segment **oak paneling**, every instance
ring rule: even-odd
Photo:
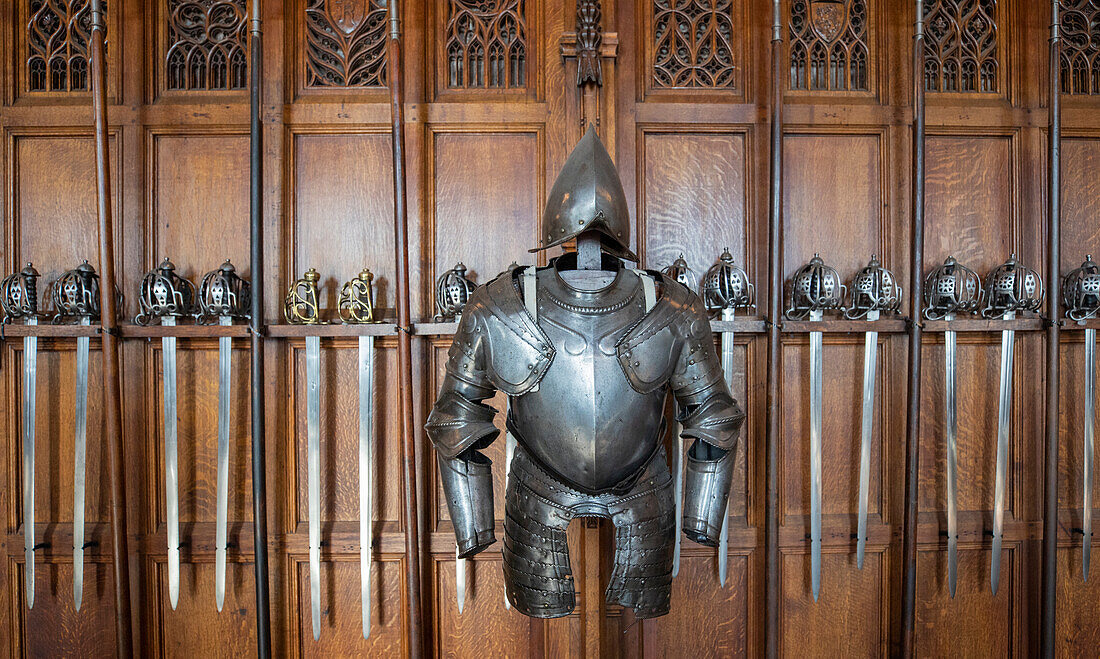
[[[1083,475],[1086,448],[1084,438],[1085,411],[1084,381],[1087,371],[1084,362],[1084,332],[1072,332],[1063,337],[1060,352],[1061,393],[1059,435],[1061,440],[1059,454],[1059,505],[1061,518],[1073,528],[1080,529],[1084,490]],[[1094,477],[1093,490],[1093,507],[1100,507],[1100,480]],[[1094,515],[1094,520],[1100,521],[1100,515]],[[1074,533],[1075,540],[1080,538],[1078,533]]]
[[[752,633],[753,616],[749,604],[753,587],[750,555],[730,555],[726,585],[719,587],[714,556],[693,554],[682,554],[679,574],[673,582],[670,614],[653,622],[657,638],[656,656],[678,656],[688,647],[696,649],[701,656],[746,656],[749,648],[748,638]]]
[[[1079,536],[1075,536],[1075,547],[1059,546],[1057,560],[1058,579],[1056,621],[1056,652],[1059,657],[1080,657],[1093,653],[1100,644],[1100,626],[1096,622],[1100,613],[1100,581],[1096,577],[1094,566],[1088,582],[1083,582],[1081,576],[1081,558]]]
[[[916,655],[921,656],[961,656],[973,651],[989,657],[1014,656],[1018,652],[1013,621],[1013,605],[1018,554],[1012,543],[1006,541],[1002,557],[1000,589],[995,597],[991,592],[989,580],[991,551],[987,548],[979,548],[960,543],[958,555],[958,578],[955,598],[951,598],[948,591],[946,550],[920,550],[917,555],[919,577],[917,581],[916,608]]]
[[[12,615],[9,636],[20,641],[19,653],[28,657],[73,656],[113,656],[117,650],[114,628],[114,585],[110,560],[85,557],[84,590],[81,609],[78,613],[74,607],[71,557],[43,559],[40,551],[36,557],[35,607],[27,610],[24,597],[22,548],[20,546],[17,559],[14,553],[9,556],[8,577]],[[14,644],[8,651],[11,656],[17,656]]]
[[[225,601],[221,612],[217,612],[215,600],[215,569],[212,560],[197,562],[181,561],[179,599],[177,608],[173,611],[168,599],[168,570],[166,560],[158,557],[151,562],[150,571],[156,579],[155,589],[158,605],[154,613],[158,656],[169,657],[251,656],[256,653],[255,600],[253,564],[231,561],[227,563]]]
[[[1100,257],[1100,175],[1100,138],[1096,137],[1063,138],[1061,165],[1062,187],[1062,206],[1061,225],[1062,237],[1061,270],[1063,274],[1079,266],[1084,259],[1084,254],[1093,254],[1095,259]]]
[[[441,656],[514,656],[520,649],[531,646],[531,620],[514,609],[504,610],[505,587],[500,555],[493,552],[471,561],[467,561],[467,593],[463,612],[459,614],[457,606],[454,559],[433,561],[436,600],[433,607],[439,612],[439,627],[437,631],[437,649]]]

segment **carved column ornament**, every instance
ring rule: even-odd
[[[26,58],[27,92],[51,92],[84,91],[89,90],[88,69],[89,56],[88,45],[91,28],[90,6],[87,0],[28,0],[29,18],[26,24]]]
[[[736,88],[738,64],[735,60],[733,42],[733,0],[654,0],[653,5],[653,33],[654,57],[652,74],[654,87],[673,88]]]
[[[933,0],[924,2],[924,15],[926,28],[924,84],[926,91],[966,93],[996,93],[999,89],[999,71],[998,52],[999,30],[997,24],[997,0]]]
[[[1064,94],[1085,95],[1100,95],[1100,3],[1096,0],[1061,0],[1062,53],[1061,64],[1061,86]]]
[[[794,90],[825,91],[869,91],[868,0],[792,0],[790,4],[789,29],[790,42],[789,53],[789,87]]]
[[[601,47],[603,34],[601,23],[602,13],[599,0],[577,0],[577,20],[576,24],[578,65],[577,72],[577,86],[590,82],[602,87]]]
[[[201,90],[244,90],[247,86],[247,13],[246,0],[167,0],[167,26],[168,44],[165,59],[166,72],[165,85],[168,90],[196,91]]]
[[[386,83],[387,0],[308,0],[305,11],[306,45],[306,87],[384,87]]]
[[[460,88],[520,89],[526,87],[527,41],[526,0],[446,0],[445,46],[447,88]]]

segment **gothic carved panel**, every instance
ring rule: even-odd
[[[1001,76],[998,55],[999,30],[997,24],[997,0],[935,0],[924,4],[926,25],[924,86],[926,90],[934,92],[979,93],[994,93],[998,91]]]
[[[248,84],[247,67],[247,0],[167,0],[167,47],[164,59],[165,72],[164,87],[171,91],[225,91],[246,89]]]
[[[1060,4],[1062,9],[1061,19],[1063,40],[1061,66],[1061,82],[1063,93],[1082,95],[1100,95],[1100,4],[1095,0],[1061,0]]]
[[[88,91],[90,82],[88,77],[89,59],[88,47],[91,31],[91,17],[90,6],[87,0],[29,0],[29,18],[26,24],[26,60],[27,92],[42,92]]]
[[[789,25],[789,86],[792,90],[859,92],[870,91],[869,49],[869,27],[868,0],[793,0],[790,5]]]
[[[448,0],[445,11],[445,44],[446,72],[444,76],[446,87],[454,89],[521,89],[527,87],[528,29],[526,11],[527,0]]]
[[[387,4],[386,0],[308,0],[305,11],[306,69],[306,86],[314,88],[325,87],[384,87],[386,82]]]
[[[738,87],[739,69],[734,42],[734,0],[654,0],[652,7],[653,12],[652,31],[649,37],[654,46],[654,60],[652,64],[652,85],[658,88],[717,88],[734,90]]]

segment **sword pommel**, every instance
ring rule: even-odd
[[[451,269],[443,273],[438,279],[436,285],[436,304],[439,312],[435,319],[446,321],[453,321],[461,314],[476,286],[473,282],[466,277],[467,270],[463,263],[459,262]]]
[[[985,306],[982,310],[982,315],[987,318],[999,318],[1008,313],[1039,310],[1044,298],[1044,289],[1042,280],[1036,271],[1018,263],[1013,254],[1005,262],[990,272],[985,281],[984,290]]]
[[[1062,297],[1067,317],[1075,321],[1082,321],[1100,316],[1100,266],[1093,260],[1091,255],[1087,255],[1082,265],[1065,276],[1062,283]]]
[[[56,312],[54,322],[59,323],[69,319],[98,319],[100,315],[100,303],[99,299],[100,289],[99,277],[89,262],[85,260],[80,265],[60,276],[50,287],[52,303]]]
[[[314,268],[310,268],[304,273],[302,278],[297,280],[287,293],[284,302],[284,315],[288,323],[302,325],[313,325],[322,324],[319,295],[319,287],[320,275]]]
[[[661,273],[666,277],[677,282],[686,287],[690,290],[695,291],[699,288],[697,273],[689,266],[682,252],[678,258],[674,260],[672,264],[662,269]]]
[[[362,324],[377,323],[382,321],[375,318],[375,305],[373,289],[373,273],[365,267],[356,277],[344,284],[341,290],[338,306],[340,318],[346,323],[355,324]]]
[[[849,306],[843,311],[846,317],[853,320],[865,317],[872,312],[896,313],[900,307],[902,290],[894,274],[883,266],[874,254],[867,265],[858,271],[851,281]]]
[[[30,319],[38,316],[37,280],[41,276],[29,261],[22,270],[7,277],[0,284],[0,306],[3,310],[3,317],[2,322],[5,324],[19,318]]]
[[[973,270],[959,263],[953,256],[949,256],[942,265],[931,271],[925,280],[923,288],[925,306],[923,314],[928,320],[941,320],[951,315],[962,313],[974,313],[980,304],[982,297],[981,280]]]
[[[749,281],[748,276],[744,269],[736,265],[730,251],[726,247],[715,263],[705,274],[700,292],[707,310],[722,312],[729,310],[755,308],[755,287]]]
[[[200,321],[213,322],[215,318],[224,317],[240,319],[248,319],[251,299],[251,287],[249,282],[237,275],[233,264],[228,259],[217,269],[209,272],[202,278],[199,289]]]
[[[196,287],[189,280],[177,274],[175,266],[166,256],[159,265],[144,276],[141,283],[138,301],[140,311],[133,321],[138,325],[149,325],[153,318],[197,316],[199,312]]]
[[[835,269],[825,264],[819,255],[815,253],[812,259],[797,271],[790,281],[790,304],[784,315],[791,320],[804,320],[812,313],[833,309],[841,309],[847,287],[843,284],[839,275]]]

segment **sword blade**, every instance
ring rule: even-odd
[[[995,483],[994,522],[990,582],[992,594],[996,594],[999,587],[1001,552],[1003,541],[1003,525],[1006,491],[1007,467],[1009,440],[1009,428],[1011,409],[1014,338],[1014,330],[1002,330],[1002,336],[998,427]],[[1013,320],[1015,313],[1005,313],[1005,320]]]
[[[372,487],[373,422],[374,336],[359,336],[359,466],[361,594],[363,639],[369,639],[371,624],[371,556],[373,540],[372,523]]]
[[[810,332],[810,436],[811,470],[811,576],[813,596],[816,603],[820,594],[822,533],[821,528],[822,475],[822,364],[823,338],[821,332]],[[821,312],[812,312],[809,319],[817,321],[821,319]]]
[[[35,545],[34,484],[35,438],[36,375],[37,367],[37,336],[26,336],[24,340],[24,362],[23,437],[22,467],[23,473],[23,511],[25,567],[24,571],[26,599],[28,610],[33,608],[35,593]],[[28,318],[25,324],[36,325],[38,319]]]
[[[167,336],[162,338],[163,390],[163,416],[165,447],[165,495],[166,499],[167,543],[169,594],[171,607],[174,611],[178,605],[180,559],[179,542],[177,411],[177,376],[176,347],[177,341],[175,337]],[[176,325],[175,317],[162,317],[162,325],[171,326]]]
[[[682,427],[678,422],[674,422],[674,443],[677,448],[673,463],[675,471],[674,489],[675,523],[674,555],[672,576],[677,577],[680,566],[680,559],[682,528],[682,514],[684,446],[685,442],[681,435]]]
[[[1082,565],[1083,580],[1087,581],[1089,575],[1092,529],[1092,506],[1095,404],[1095,363],[1096,329],[1085,329],[1085,409],[1084,432],[1083,517]]]
[[[73,584],[74,604],[76,611],[80,610],[82,602],[84,568],[84,541],[86,466],[87,397],[88,391],[88,370],[90,337],[77,337],[76,342],[76,389],[74,435],[74,472],[73,543]],[[86,317],[81,319],[81,325],[90,325],[90,319]]]
[[[511,467],[511,464],[516,446],[516,440],[510,432],[506,432],[506,443],[505,448],[506,452],[505,461],[505,473],[504,477],[505,491],[507,494],[507,490]],[[511,606],[506,587],[504,601],[505,609],[510,610]]]
[[[458,610],[459,614],[463,613],[466,596],[467,559],[462,558],[458,558],[458,549],[456,546],[456,589]]]
[[[224,603],[227,550],[228,478],[230,412],[231,359],[232,339],[228,337],[219,337],[219,405],[218,428],[218,455],[216,493],[217,498],[216,519],[216,577],[215,590],[217,611],[221,611]],[[221,325],[230,325],[233,321],[228,317],[221,317],[219,321]]]
[[[857,539],[857,568],[862,570],[867,538],[867,519],[869,502],[870,452],[872,438],[875,390],[875,378],[877,362],[877,332],[871,331],[865,333],[865,344],[861,430],[859,488]],[[876,320],[871,318],[869,313],[868,320]],[[876,317],[878,312],[872,312]]]
[[[719,539],[718,554],[718,566],[720,586],[725,586],[728,570],[728,552],[729,534],[728,530],[729,502],[727,498]],[[721,332],[721,359],[723,371],[727,386],[732,392],[733,386],[734,362],[734,336],[732,331]]]
[[[307,393],[306,397],[307,413],[307,459],[308,505],[310,581],[311,609],[314,641],[320,639],[320,497],[319,464],[320,404],[319,395],[320,373],[320,336],[307,336],[305,340]]]
[[[948,581],[949,593],[953,599],[956,593],[958,560],[957,555],[958,536],[957,521],[957,339],[955,331],[945,331],[945,430],[947,530],[948,538]]]

